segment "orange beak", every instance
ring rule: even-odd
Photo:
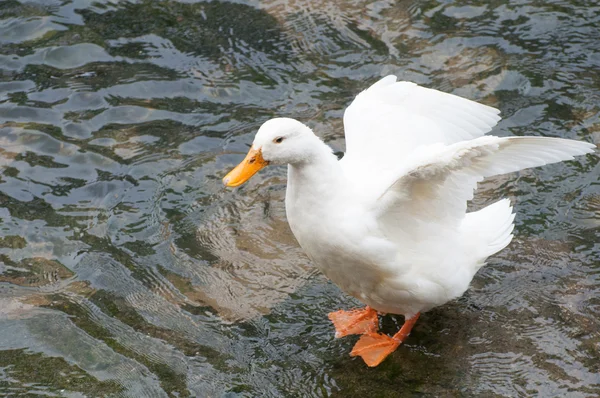
[[[264,160],[262,155],[261,148],[257,149],[251,148],[244,160],[226,175],[223,179],[224,186],[232,187],[236,187],[244,183],[260,170],[269,164],[269,162]]]

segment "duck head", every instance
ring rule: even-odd
[[[316,143],[322,143],[307,126],[296,120],[288,118],[274,118],[266,122],[261,126],[245,159],[222,179],[225,186],[235,187],[244,183],[260,170],[270,164],[296,164],[309,161],[313,155]]]

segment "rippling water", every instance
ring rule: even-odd
[[[473,209],[507,196],[517,205],[516,237],[510,247],[491,259],[463,298],[423,315],[406,344],[376,370],[348,356],[355,338],[335,340],[326,313],[358,305],[316,271],[298,247],[286,223],[284,211],[285,167],[265,170],[240,190],[224,191],[219,180],[244,154],[258,126],[272,116],[291,116],[306,122],[337,150],[343,150],[341,115],[355,94],[386,73],[501,108],[504,118],[494,133],[501,135],[539,135],[600,142],[600,6],[594,1],[346,1],[284,0],[214,2],[174,1],[7,0],[0,7],[0,395],[40,394],[51,396],[409,396],[421,394],[449,395],[590,397],[600,395],[600,167],[597,155],[492,179],[481,184]],[[384,329],[391,331],[403,320],[384,318]]]

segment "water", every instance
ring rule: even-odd
[[[553,136],[600,143],[600,6],[594,1],[341,1],[236,1],[230,2],[9,0],[0,4],[0,395],[95,396],[417,396],[524,396],[591,397],[600,395],[600,167],[597,155],[488,180],[482,184],[473,209],[507,196],[516,204],[516,239],[479,272],[466,296],[423,315],[406,344],[375,370],[347,356],[356,338],[334,339],[327,312],[359,305],[318,273],[295,243],[284,216],[285,168],[270,167],[237,191],[224,190],[219,179],[242,158],[259,125],[272,116],[291,116],[306,122],[338,151],[343,151],[342,113],[355,94],[387,73],[501,108],[504,117],[495,134]],[[388,316],[383,321],[385,331],[393,332],[403,320]]]

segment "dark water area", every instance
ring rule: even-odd
[[[504,117],[493,134],[562,137],[600,143],[600,4],[594,1],[277,1],[104,1],[0,1],[0,396],[126,397],[313,397],[495,396],[597,397],[600,393],[600,167],[597,153],[562,163],[485,180],[471,206],[473,210],[505,196],[513,201],[517,215],[514,241],[478,273],[465,296],[421,316],[408,341],[380,366],[372,370],[348,354],[357,338],[335,339],[327,312],[359,305],[321,275],[301,251],[288,228],[284,210],[285,167],[273,167],[255,176],[244,188],[224,190],[220,180],[244,155],[259,125],[273,116],[289,116],[307,123],[337,151],[344,151],[342,112],[356,94],[386,73],[500,108]],[[384,330],[394,332],[403,318],[385,317]]]

